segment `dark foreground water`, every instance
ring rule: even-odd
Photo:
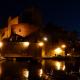
[[[64,61],[52,60],[27,60],[25,61],[0,61],[0,80],[80,80],[80,63],[79,61],[69,60]]]

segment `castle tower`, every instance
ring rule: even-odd
[[[8,18],[8,39],[10,37],[11,33],[11,26],[17,24],[18,24],[18,16],[12,19],[11,16]]]

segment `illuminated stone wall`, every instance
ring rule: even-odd
[[[9,16],[8,25],[8,27],[3,28],[1,31],[1,40],[6,39],[4,38],[9,38],[11,34],[11,30],[15,33],[23,37],[27,36],[33,32],[34,32],[39,28],[37,28],[34,26],[27,23],[23,24],[24,23],[20,24],[18,22],[18,16],[16,17],[13,19],[12,20]]]
[[[13,25],[12,28],[13,32],[23,37],[25,37],[32,33],[33,32],[34,32],[38,29],[33,26],[28,24],[16,24],[18,25]]]

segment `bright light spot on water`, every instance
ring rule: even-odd
[[[62,69],[63,70],[65,70],[65,64]]]
[[[29,70],[27,69],[23,69],[22,74],[25,78],[28,78],[29,76]]]
[[[43,69],[39,69],[38,72],[38,74],[41,78],[43,74]]]
[[[56,62],[55,65],[57,70],[60,70],[61,68],[61,63],[60,62]]]

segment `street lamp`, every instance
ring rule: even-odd
[[[62,46],[61,44],[61,48],[64,48],[62,49],[66,48],[66,46],[64,43]]]
[[[44,57],[45,55],[45,51],[44,47],[45,49],[44,44],[43,42],[39,42],[38,44],[39,48],[40,46],[42,50],[41,53],[41,57]]]
[[[64,43],[63,45],[61,45],[62,50],[63,49],[65,55],[68,53],[65,52],[66,46]]]
[[[43,42],[39,42],[38,45],[39,47],[43,47],[44,45],[44,43]]]
[[[59,70],[63,70],[64,72],[65,68],[65,63],[64,62],[56,61],[54,63],[56,69]]]
[[[47,37],[43,37],[43,39],[45,42],[49,40],[48,39]]]

